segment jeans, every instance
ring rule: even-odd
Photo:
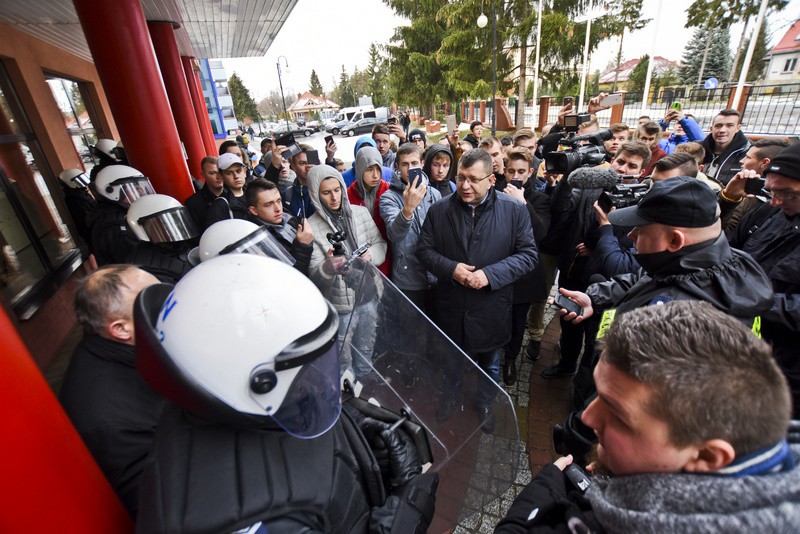
[[[355,307],[352,312],[339,314],[340,324],[339,322],[338,336],[340,359],[340,370],[343,374],[346,369],[351,367],[357,379],[361,379],[372,372],[371,362],[376,333],[376,321],[375,317],[377,306],[376,302],[370,302]]]
[[[545,328],[544,322],[546,303],[546,297],[544,300],[531,303],[530,309],[528,315],[528,330],[532,340],[541,341],[543,337]],[[540,251],[540,259],[545,277],[545,282],[548,294],[553,285],[555,278],[555,273],[558,267],[558,257],[553,255],[542,253]]]
[[[530,303],[520,303],[512,305],[512,329],[511,338],[505,347],[506,360],[511,361],[515,361],[521,349],[525,331]]]
[[[476,394],[475,402],[478,407],[488,406],[495,399],[497,392],[497,385],[500,380],[500,361],[503,350],[499,348],[489,352],[474,354],[471,355],[476,361],[481,369],[491,378],[487,379],[482,373],[478,377],[478,386]]]

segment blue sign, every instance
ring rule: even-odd
[[[718,87],[719,83],[719,82],[716,78],[710,77],[712,78],[707,79],[704,84],[704,88],[708,90],[712,90]]]

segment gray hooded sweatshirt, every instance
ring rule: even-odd
[[[382,160],[379,151],[375,148],[371,146],[366,146],[357,152],[355,164],[356,182],[359,192],[364,200],[365,206],[372,216],[378,208],[376,200],[380,184],[379,184],[370,191],[367,191],[363,181],[363,175],[366,170],[373,165],[377,165],[379,169],[379,176],[382,171]]]
[[[353,244],[360,246],[369,240],[371,244],[370,251],[372,258],[371,263],[376,266],[382,264],[386,257],[387,245],[368,210],[362,206],[350,206],[343,178],[337,170],[327,165],[317,165],[310,170],[307,177],[307,185],[310,199],[317,211],[308,219],[314,235],[312,255],[310,265],[309,276],[332,303],[339,313],[346,313],[352,310],[355,295],[353,289],[347,287],[341,275],[328,273],[323,267],[327,252],[332,246],[326,235],[340,230],[344,225],[334,217],[320,199],[319,192],[322,181],[327,178],[335,178],[340,182],[342,197],[340,211],[349,219],[345,224],[354,234],[344,244],[347,255],[353,252]]]

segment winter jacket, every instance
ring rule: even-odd
[[[206,223],[208,219],[208,213],[213,202],[218,198],[208,187],[204,186],[202,189],[188,197],[184,203],[190,214],[200,234],[207,228]]]
[[[143,241],[138,242],[129,255],[125,262],[135,265],[157,277],[163,283],[175,284],[193,267],[188,259],[189,250],[196,244],[196,240],[186,242],[162,245]]]
[[[237,197],[225,186],[221,195],[213,200],[207,212],[206,219],[206,228],[219,221],[229,219],[241,219],[246,220],[250,212],[245,200],[244,195]]]
[[[362,206],[367,207],[365,199],[362,195],[362,191],[365,191],[363,183],[363,173],[370,167],[374,165],[381,166],[381,158],[379,152],[374,147],[367,147],[356,154],[356,174],[358,177],[356,181],[347,188],[347,195],[351,205]],[[376,187],[376,191],[371,192],[374,196],[371,214],[384,240],[387,240],[387,235],[386,226],[383,219],[380,214],[380,200],[382,196],[389,188],[389,183],[381,179],[379,183]],[[391,271],[391,259],[389,251],[387,249],[387,259],[378,267],[385,276],[390,277]]]
[[[517,201],[490,188],[484,201],[476,207],[464,203],[457,194],[437,203],[429,209],[417,246],[417,256],[422,266],[437,277],[437,315],[441,329],[467,353],[486,352],[505,345],[511,337],[511,313],[514,282],[534,270],[539,261],[528,209]],[[452,278],[458,262],[483,270],[489,282],[488,286],[478,290],[462,286]]]
[[[269,228],[270,232],[294,259],[296,263],[294,267],[307,277],[309,274],[309,268],[312,249],[313,245],[300,242],[296,238],[296,229],[288,224],[291,218],[288,214],[284,213],[281,225],[266,222],[250,213],[248,220],[260,226],[265,226]]]
[[[735,134],[732,141],[726,149],[719,155],[715,155],[715,142],[711,133],[701,143],[705,149],[704,170],[708,177],[714,179],[719,182],[724,186],[729,182],[738,171],[732,170],[740,168],[740,162],[746,153],[750,146],[750,142],[741,130]]]
[[[617,276],[605,283],[591,285],[586,292],[591,299],[595,314],[600,316],[608,310],[615,309],[612,318],[632,310],[658,302],[677,300],[699,300],[708,302],[720,310],[740,319],[747,327],[752,326],[755,318],[767,312],[773,302],[772,286],[766,274],[750,255],[730,247],[723,234],[709,242],[693,244],[651,276],[642,270],[635,273]]]
[[[779,472],[759,475],[721,476],[716,474],[670,473],[641,474],[615,477],[593,477],[586,494],[581,494],[554,464],[547,464],[521,492],[495,530],[496,534],[600,532],[670,532],[693,533],[720,532],[794,532],[800,519],[800,465]],[[800,449],[795,444],[791,449],[796,465],[800,459]]]
[[[101,197],[98,201],[97,208],[88,215],[86,221],[90,234],[89,248],[94,255],[98,266],[103,266],[107,264],[113,264],[124,263],[136,244],[136,240],[129,233],[125,218],[127,213],[127,209],[114,202],[105,199]]]
[[[551,216],[550,211],[550,198],[545,194],[536,190],[536,181],[532,177],[523,185],[526,201],[526,205],[531,221],[534,237],[537,243],[543,239],[549,228]],[[546,299],[549,289],[546,285],[546,278],[543,266],[540,261],[531,273],[522,277],[514,283],[514,289],[513,304],[542,301]]]
[[[136,518],[140,483],[154,439],[157,425],[166,402],[145,383],[135,368],[135,348],[94,334],[84,334],[69,363],[59,395],[62,406],[111,485],[131,515]]]
[[[594,275],[600,275],[608,279],[620,275],[637,272],[640,267],[635,258],[636,251],[627,235],[631,229],[617,227],[610,225],[599,226],[591,232],[592,240],[584,243],[592,251],[586,266],[586,274],[589,278]]]
[[[667,156],[667,153],[658,146],[654,147],[656,148],[651,148],[651,156],[646,167],[642,175],[644,177],[649,177],[652,173],[654,169],[656,163],[661,159]]]
[[[386,167],[393,170],[396,158],[396,154],[393,150],[388,150],[386,154],[382,156],[382,166]]]
[[[454,192],[456,188],[454,178],[457,166],[454,160],[453,155],[449,147],[437,143],[432,145],[427,149],[423,166],[423,171],[429,178],[430,186],[438,190],[442,198],[445,198]],[[444,153],[450,157],[451,164],[445,180],[437,181],[430,180],[432,163],[435,156]]]
[[[471,144],[473,148],[478,148],[480,141],[478,138],[476,138],[474,134],[470,132],[470,133],[466,135],[463,139],[465,141]]]
[[[309,195],[308,186],[300,184],[298,179],[293,184],[285,189],[282,193],[283,207],[284,211],[292,216],[310,218],[314,213],[316,209],[314,204],[311,200]]]
[[[64,195],[64,201],[75,225],[76,230],[78,234],[85,243],[89,244],[91,238],[91,234],[87,222],[87,218],[97,207],[97,201],[91,196],[86,188],[73,188],[66,186],[62,188]]]
[[[699,141],[704,140],[704,134],[701,127],[691,117],[686,117],[679,122],[686,135],[679,136],[673,133],[666,139],[660,140],[659,147],[667,154],[672,154],[677,146],[686,142]],[[669,125],[660,120],[659,124],[663,130],[667,130]]]
[[[326,234],[336,232],[336,227],[322,207],[322,202],[319,197],[320,184],[326,178],[334,177],[341,182],[343,195],[340,209],[350,210],[352,214],[351,225],[355,234],[353,238],[359,247],[367,241],[371,243],[370,251],[372,258],[371,263],[376,266],[382,264],[385,260],[387,245],[368,210],[362,206],[351,206],[347,197],[343,180],[338,171],[326,165],[320,165],[311,169],[308,176],[308,188],[311,201],[317,211],[308,220],[314,235],[313,248],[309,271],[310,278],[316,283],[326,297],[335,307],[339,313],[351,312],[354,304],[355,290],[347,285],[346,277],[340,274],[332,274],[323,269],[327,251],[332,247]],[[347,255],[353,252],[345,241],[343,244]]]
[[[380,216],[385,222],[388,240],[391,244],[392,258],[392,280],[397,287],[404,290],[424,290],[436,282],[435,278],[427,272],[420,262],[416,255],[419,238],[424,223],[431,206],[442,198],[439,191],[429,186],[422,201],[413,214],[411,220],[406,219],[402,212],[404,202],[403,193],[407,185],[402,181],[399,171],[395,171],[389,190],[381,197],[380,208]],[[423,172],[422,180],[428,185],[428,178]]]
[[[363,146],[368,145],[377,148],[375,141],[369,136],[363,136],[357,140],[354,149],[354,161],[351,168],[346,170],[342,175],[342,176],[347,188],[356,180],[355,164],[355,160],[359,151]],[[392,172],[390,168],[384,166],[382,169],[382,179],[387,182],[391,182]]]
[[[769,310],[761,314],[761,329],[764,339],[772,344],[774,357],[788,379],[792,391],[795,419],[800,413],[800,215],[789,218],[778,208],[765,204],[744,216],[729,240],[732,246],[737,247],[750,254],[767,274],[774,290],[774,299]]]

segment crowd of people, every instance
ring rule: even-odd
[[[447,421],[472,408],[487,433],[494,429],[496,384],[517,382],[519,355],[539,359],[548,304],[559,309],[559,361],[542,372],[544,379],[571,377],[576,407],[562,430],[569,455],[544,468],[513,504],[497,532],[525,532],[581,525],[588,531],[647,530],[791,530],[800,518],[799,448],[786,440],[790,418],[800,416],[800,147],[780,138],[747,139],[738,110],[720,110],[706,136],[693,116],[671,108],[659,122],[642,116],[635,127],[620,123],[601,130],[595,114],[603,109],[599,95],[580,114],[568,103],[540,135],[524,127],[499,140],[475,120],[464,138],[451,130],[434,143],[424,131],[380,124],[356,142],[351,167],[342,162],[331,139],[322,158],[308,145],[283,146],[266,137],[253,155],[247,136],[220,144],[219,155],[203,158],[196,193],[182,202],[154,191],[148,180],[106,142],[94,148],[104,159],[89,178],[75,170],[62,173],[71,211],[100,268],[80,283],[74,307],[85,332],[66,374],[60,400],[126,508],[148,532],[200,529],[233,531],[261,523],[266,530],[424,532],[433,512],[436,476],[422,471],[406,433],[344,407],[339,417],[339,375],[349,370],[358,380],[369,374],[376,328],[369,303],[359,302],[347,271],[353,260],[373,265],[484,371],[467,408],[463,404],[461,372],[444,377],[452,397],[436,405],[436,421]],[[282,366],[258,367],[258,350],[272,355]],[[325,458],[325,474],[300,465],[312,458]],[[557,173],[562,161],[579,161],[578,167]],[[271,458],[284,459],[279,476],[272,472]],[[240,379],[247,381],[249,394],[229,385]],[[331,347],[338,347],[338,362],[328,362]],[[573,467],[589,465],[591,478]]]

